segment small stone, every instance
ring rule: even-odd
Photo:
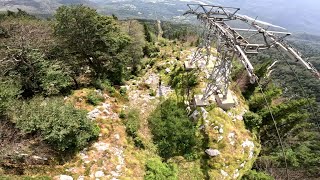
[[[240,167],[243,168],[244,168],[244,167],[246,163],[246,161],[244,161],[241,165],[240,163]]]
[[[60,175],[59,178],[59,180],[72,180],[74,179],[70,176],[66,175]]]
[[[114,171],[112,171],[110,172],[113,177],[119,177],[120,175],[120,174]]]
[[[102,106],[105,110],[106,109],[110,108],[110,105],[106,103],[103,103]]]
[[[118,140],[120,139],[120,135],[119,134],[115,134],[114,137],[117,141]]]
[[[235,179],[237,179],[240,175],[239,171],[240,170],[236,169],[234,174],[233,177]]]
[[[220,151],[215,149],[216,150],[211,149],[207,149],[205,152],[210,156],[213,157],[217,156],[221,154]]]
[[[220,142],[223,138],[223,136],[219,136],[217,142]]]
[[[106,109],[102,111],[104,112],[103,113],[107,114],[105,115],[110,115],[110,112]]]
[[[84,176],[80,175],[82,176],[79,176],[77,180],[84,180]]]
[[[196,109],[189,117],[193,119],[194,120],[196,120],[199,114],[199,113]]]
[[[190,111],[192,111],[190,106],[187,106],[186,110],[188,115],[192,112]]]
[[[219,133],[222,134],[223,134],[224,131],[223,128],[220,127],[219,129]]]
[[[31,157],[36,160],[40,160],[47,161],[49,159],[45,157],[42,157],[34,155],[34,156]]]
[[[95,177],[98,178],[104,177],[105,175],[103,171],[98,171],[96,172],[95,173]]]
[[[96,142],[93,146],[99,151],[105,151],[109,148],[109,144],[101,142],[97,143]]]
[[[101,112],[99,109],[95,108],[95,109],[89,112],[87,117],[92,120],[97,118]]]
[[[220,170],[220,171],[222,175],[222,176],[227,177],[229,176],[228,173],[223,170]]]
[[[230,142],[231,145],[235,145],[235,140],[234,142],[235,136],[235,132],[232,132],[228,134],[228,138]]]
[[[96,94],[100,96],[103,96],[102,92],[99,88],[98,90],[95,90]]]
[[[121,171],[122,166],[121,165],[117,165],[116,168],[117,171]]]
[[[169,68],[166,68],[165,71],[168,75],[171,71]]]
[[[237,120],[242,121],[243,121],[243,116],[239,115],[237,115],[236,118]]]

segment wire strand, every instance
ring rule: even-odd
[[[275,127],[278,138],[281,148],[285,163],[286,173],[286,179],[288,180],[289,178],[288,172],[288,168],[286,154],[284,148],[283,142],[281,138],[279,130],[271,108],[268,102],[265,94],[259,81],[257,81],[257,83],[261,92],[263,96],[267,107],[273,121],[273,123]]]

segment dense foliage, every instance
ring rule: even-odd
[[[129,42],[129,37],[121,32],[119,27],[113,17],[99,15],[94,9],[82,6],[73,6],[69,7],[63,6],[57,10],[55,17],[57,21],[54,27],[54,33],[59,39],[59,43],[66,56],[65,62],[73,66],[75,73],[77,70],[75,69],[84,65],[88,65],[93,71],[93,76],[100,78],[108,78],[113,82],[118,84],[122,82],[126,61],[125,50]]]
[[[140,148],[144,148],[144,145],[138,134],[138,131],[140,127],[140,115],[138,110],[136,109],[130,109],[124,119],[124,123],[126,127],[126,133],[133,139],[135,146]]]
[[[81,149],[87,145],[89,141],[97,137],[99,133],[99,128],[91,123],[89,119],[87,119],[87,115],[85,111],[75,109],[72,105],[68,104],[64,104],[63,99],[57,98],[45,99],[37,97],[27,102],[22,102],[20,105],[12,106],[20,111],[13,111],[12,116],[13,122],[15,122],[17,127],[27,134],[39,132],[44,140],[56,149],[61,151]]]
[[[196,128],[194,123],[190,121],[187,115],[185,110],[184,105],[180,104],[173,100],[168,100],[163,102],[149,119],[150,127],[153,135],[153,139],[154,143],[158,146],[159,153],[162,157],[167,158],[180,155],[185,155],[191,153],[195,150],[196,145],[199,144],[197,137],[195,136]]]
[[[263,85],[259,88],[257,84],[248,86],[250,93],[246,93],[249,104],[250,112],[245,114],[244,119],[247,128],[256,134],[260,139],[262,146],[262,150],[260,156],[255,163],[254,167],[258,170],[262,171],[266,171],[276,178],[285,177],[285,157],[287,160],[289,171],[288,177],[300,177],[317,176],[317,173],[319,165],[313,160],[318,152],[318,143],[311,145],[310,143],[315,141],[319,138],[319,134],[313,132],[314,126],[309,118],[311,114],[307,112],[310,105],[314,106],[313,100],[300,97],[292,98],[286,98],[288,90],[283,91],[271,83],[270,79],[261,78],[259,82]],[[259,77],[265,77],[267,66],[262,66],[257,70],[261,73]],[[282,152],[279,140],[278,132],[283,143],[285,155]],[[247,176],[249,177],[260,176],[259,173],[250,173],[252,174]],[[299,174],[292,173],[299,168]],[[303,152],[299,150],[303,148]],[[299,158],[304,156],[304,159]]]
[[[162,179],[171,180],[176,180],[178,179],[177,174],[177,167],[173,164],[169,164],[161,162],[161,160],[157,158],[151,158],[153,159],[149,159],[146,164],[146,174],[144,178],[146,180],[164,180]]]

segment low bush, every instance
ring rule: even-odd
[[[176,180],[178,179],[177,174],[178,174],[177,167],[175,164],[170,164],[164,163],[158,158],[151,158],[153,159],[149,159],[146,163],[146,174],[144,178],[146,180],[165,180],[163,179],[170,180]]]
[[[122,96],[126,96],[127,92],[127,88],[125,87],[121,87],[120,89],[120,93]]]
[[[242,180],[274,180],[274,178],[267,174],[263,172],[258,172],[255,170],[251,170],[247,172],[242,178]]]
[[[248,111],[250,112],[247,112],[244,116],[244,121],[246,128],[252,132],[257,133],[258,133],[260,128],[262,124],[262,117],[259,115],[255,113]]]
[[[88,103],[95,106],[104,101],[104,97],[100,94],[98,94],[98,93],[94,91],[90,91],[87,95],[87,103]]]
[[[13,81],[9,81],[1,79],[0,78],[1,83],[0,84],[0,115],[4,113],[7,109],[7,108],[11,106],[14,100],[19,93],[20,89],[18,85],[16,85]]]
[[[149,122],[150,128],[153,135],[153,142],[157,145],[160,156],[166,158],[166,159],[174,156],[185,155],[192,153],[197,149],[197,144],[201,144],[195,135],[197,129],[194,123],[190,121],[185,110],[184,104],[177,104],[177,102],[169,99],[161,104],[150,117]]]
[[[145,56],[152,58],[157,57],[158,53],[160,52],[160,48],[158,47],[153,43],[147,43],[145,47],[143,48],[143,52]]]
[[[21,103],[20,107],[13,107],[21,110],[17,111],[12,112],[12,118],[18,128],[23,132],[27,134],[37,133],[41,134],[42,138],[49,144],[54,148],[60,151],[71,150],[75,150],[80,149],[86,146],[88,142],[98,137],[99,129],[97,125],[96,125],[88,119],[86,111],[75,109],[72,105],[68,104],[64,104],[63,99],[59,98],[44,99],[36,97],[27,102],[27,100]]]
[[[126,133],[132,138],[134,142],[136,147],[143,148],[144,148],[143,142],[142,141],[138,135],[138,131],[140,127],[140,119],[138,110],[134,109],[130,109],[126,116],[125,120],[124,118],[124,123],[126,127]]]
[[[154,90],[150,89],[149,91],[149,95],[152,96],[156,96],[156,92]]]

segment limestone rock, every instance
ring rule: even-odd
[[[205,151],[209,156],[213,157],[217,156],[221,154],[220,151],[215,149],[216,150],[212,149],[208,149]]]
[[[109,149],[109,144],[101,142],[97,142],[99,143],[95,143],[93,146],[99,151],[107,151],[105,150]]]
[[[96,172],[95,173],[95,177],[98,178],[104,177],[105,175],[103,171],[98,171]]]
[[[85,177],[83,176],[79,176],[77,180],[85,180]]]
[[[223,170],[220,170],[221,175],[225,177],[228,177],[229,176],[228,173]]]
[[[242,121],[243,121],[243,116],[239,115],[237,115],[236,118],[237,120]]]
[[[74,179],[70,176],[66,175],[60,175],[59,178],[59,180],[72,180]]]
[[[235,132],[232,132],[228,134],[228,138],[231,145],[235,145]]]
[[[96,119],[100,114],[101,112],[99,109],[95,108],[95,109],[91,111],[87,114],[88,116],[87,117],[92,120]]]
[[[196,109],[189,117],[193,119],[194,120],[196,120],[199,114],[199,113]]]
[[[169,68],[166,68],[165,71],[168,75],[171,71]]]
[[[236,169],[234,174],[233,177],[235,179],[237,179],[240,175],[239,171],[240,170]]]
[[[219,128],[219,133],[222,134],[223,134],[224,131],[222,127]]]

